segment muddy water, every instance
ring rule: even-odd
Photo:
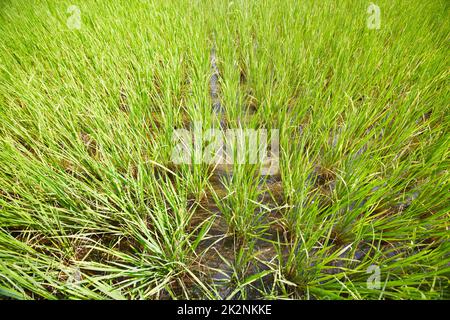
[[[191,218],[191,227],[194,228],[209,218],[214,220],[206,236],[197,249],[199,256],[199,264],[206,277],[206,281],[212,284],[222,299],[227,297],[235,290],[234,279],[236,273],[245,272],[239,276],[249,276],[267,269],[266,263],[270,263],[276,256],[276,251],[271,242],[276,240],[281,229],[277,225],[277,214],[271,212],[264,215],[265,224],[269,226],[262,237],[254,240],[249,244],[244,244],[229,231],[227,222],[215,203],[210,192]],[[227,128],[225,113],[225,108],[220,99],[220,76],[215,48],[213,46],[210,56],[211,71],[210,86],[210,96],[212,103],[212,114],[217,119],[221,129]],[[283,195],[281,181],[281,176],[263,176],[258,183],[258,187],[261,192],[258,201],[268,207],[276,207],[283,201]],[[228,194],[223,182],[233,178],[233,165],[218,165],[212,168],[212,174],[209,180],[209,184],[215,194],[220,198],[225,198]],[[237,253],[241,250],[248,250],[254,257],[243,266],[237,266]],[[248,293],[248,297],[258,298],[257,287],[264,286],[264,283],[255,283],[253,291]]]
[[[216,51],[215,47],[212,47],[210,55],[211,72],[212,74],[210,80],[210,96],[212,103],[212,112],[220,122],[220,126],[223,130],[225,127],[225,121],[224,117],[225,113],[225,110],[221,102],[220,97],[219,76],[220,78],[219,70],[217,64],[217,58]]]
[[[279,218],[276,213],[267,213],[262,217],[266,220],[261,223],[269,226],[261,238],[251,240],[251,243],[242,244],[242,240],[238,239],[230,232],[225,218],[221,213],[210,194],[209,194],[203,205],[198,207],[191,220],[191,227],[195,228],[209,218],[214,220],[205,238],[199,245],[197,252],[199,255],[199,264],[207,278],[204,280],[213,285],[221,298],[227,298],[235,288],[234,282],[236,273],[242,271],[241,268],[236,266],[237,253],[240,249],[247,250],[253,257],[245,266],[245,274],[239,274],[246,277],[268,269],[267,264],[274,260],[277,254],[275,249],[271,242],[277,240],[283,230],[277,222]],[[280,197],[281,189],[279,180],[274,179],[260,183],[260,189],[265,190],[261,195],[259,201],[268,206],[275,206],[277,202],[273,200]],[[233,174],[228,171],[224,172],[219,171],[219,173],[213,175],[210,180],[210,185],[216,194],[221,198],[225,197],[228,193],[220,179],[221,175],[228,175]],[[253,295],[257,298],[257,290],[253,288]],[[264,283],[255,283],[254,286],[263,286]],[[267,281],[271,282],[268,276]]]

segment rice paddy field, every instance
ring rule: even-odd
[[[450,299],[449,87],[450,2],[446,0],[412,1],[295,0],[176,1],[152,0],[102,1],[1,0],[0,9],[0,299],[446,299]],[[245,144],[260,151],[258,161],[249,161],[250,154],[244,153],[244,161],[204,161],[205,137],[211,129],[266,133],[277,143],[266,145],[244,139]],[[194,139],[195,153],[176,146],[179,131]],[[187,155],[183,161],[173,161],[179,156]]]

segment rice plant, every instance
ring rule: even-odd
[[[28,1],[19,0],[0,3],[0,270],[0,298],[5,299],[448,299],[450,266],[449,132],[449,2],[444,0],[424,1],[389,0],[363,1],[202,0],[58,1],[42,0]],[[225,150],[235,160],[221,164],[204,160],[211,132],[225,133],[228,129],[277,135],[277,151],[258,140],[243,139],[244,145],[257,152],[257,161],[249,161],[252,152],[244,154],[243,161],[236,161],[236,149]],[[175,149],[175,137],[181,131],[187,138],[182,149]],[[184,162],[174,161],[174,155],[186,156]]]

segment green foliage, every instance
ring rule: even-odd
[[[47,1],[6,1],[0,5],[0,278],[0,297],[18,299],[117,299],[218,298],[367,299],[448,299],[450,270],[448,173],[449,161],[448,64],[449,8],[446,0],[427,1],[379,0],[382,27],[373,30],[366,27],[368,1],[311,1],[202,1]],[[223,119],[230,128],[280,129],[280,173],[274,177],[261,176],[259,166],[234,164],[225,175],[207,165],[174,165],[171,161],[173,131],[202,120],[204,130],[216,125],[209,85],[211,74],[210,51],[216,51]],[[70,28],[68,7],[79,6],[81,28]],[[380,285],[373,289],[367,284],[372,264],[380,268]]]

